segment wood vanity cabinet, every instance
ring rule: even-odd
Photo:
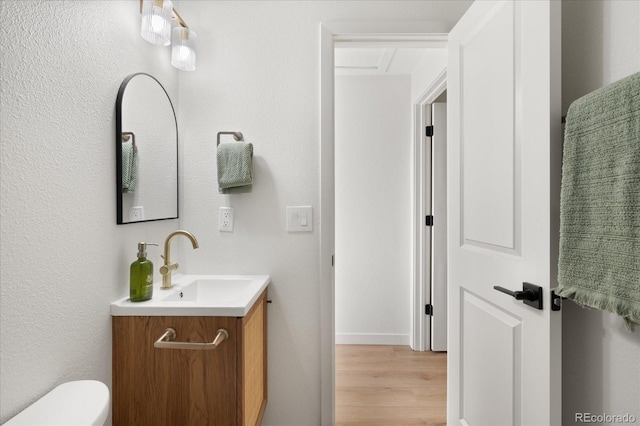
[[[112,386],[113,408],[112,417],[114,425],[151,426],[197,425],[246,426],[260,425],[267,402],[267,339],[266,290],[264,290],[247,315],[242,317],[117,316],[113,316],[113,381]],[[197,342],[212,342],[219,328],[228,330],[229,338],[214,350],[159,349],[154,347],[154,343],[169,327],[176,330],[176,341]]]

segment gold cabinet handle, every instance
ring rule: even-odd
[[[211,350],[216,348],[230,336],[226,329],[218,329],[216,336],[211,343],[207,343],[177,342],[173,341],[177,336],[175,329],[171,328],[167,328],[160,338],[154,343],[154,347],[158,348],[171,349],[200,350]]]

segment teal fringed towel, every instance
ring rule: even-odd
[[[241,142],[235,142],[231,143],[223,143],[217,146],[217,173],[219,189],[219,193],[224,194],[228,194],[247,193],[252,191],[252,168],[253,146],[251,143]]]
[[[584,96],[572,103],[567,114],[565,133],[561,197],[560,247],[557,294],[571,299],[581,305],[615,313],[623,317],[630,330],[640,323],[640,72]]]
[[[137,147],[131,142],[122,142],[122,193],[131,193],[135,191],[137,176],[138,161],[137,154]]]

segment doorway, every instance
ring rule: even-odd
[[[410,345],[411,239],[411,200],[409,163],[411,156],[411,72],[425,55],[426,49],[407,49],[376,47],[346,47],[335,48],[336,73],[335,78],[335,254],[335,328],[337,344],[389,345]]]
[[[382,30],[376,29],[375,23],[324,23],[321,27],[321,193],[320,211],[322,219],[321,236],[321,281],[323,285],[321,291],[321,350],[322,360],[321,364],[322,424],[333,424],[335,417],[335,304],[334,270],[333,266],[335,249],[335,165],[334,78],[334,47],[338,44],[348,42],[364,43],[372,38],[386,46],[401,47],[445,48],[446,44],[446,28],[441,23],[403,23],[395,28],[393,23],[382,25]],[[424,314],[424,305],[413,296],[410,309]],[[433,75],[424,77],[431,81],[437,76]],[[414,174],[414,161],[409,165]],[[412,322],[411,334],[415,333]],[[411,192],[416,191],[412,183]],[[415,265],[412,265],[411,271],[415,271]],[[412,221],[417,222],[417,216]],[[335,262],[340,262],[338,257]]]
[[[336,344],[382,344],[409,345],[414,350],[446,351],[446,72],[442,71],[418,97],[423,85],[422,76],[446,66],[446,57],[435,49],[377,47],[373,41],[369,47],[340,45],[335,50],[335,243],[336,257],[341,260],[335,265]],[[413,124],[411,114],[412,107],[415,111]],[[414,167],[407,167],[413,161]]]

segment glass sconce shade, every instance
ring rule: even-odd
[[[171,64],[178,69],[185,71],[193,71],[196,67],[196,49],[195,51],[197,37],[196,33],[187,27],[175,26],[172,32],[172,47]]]
[[[172,21],[173,5],[170,0],[143,0],[143,4],[141,24],[141,36],[147,41],[155,45],[166,46],[171,43],[171,35]]]

